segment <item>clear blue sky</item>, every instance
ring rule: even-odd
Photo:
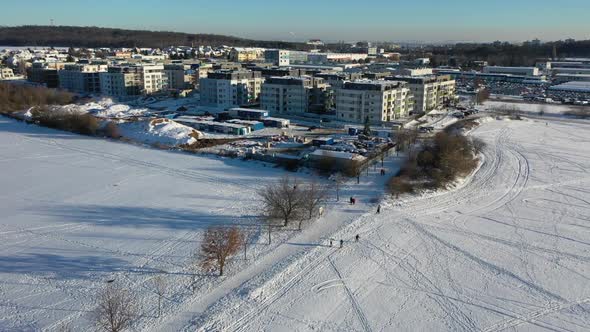
[[[117,0],[23,0],[3,2],[0,25],[21,25],[25,24],[48,25],[51,18],[58,25],[98,26],[205,33],[225,34],[257,39],[300,40],[315,38],[326,40],[373,40],[396,41],[418,40],[427,41],[467,40],[482,41],[504,40],[515,41],[533,39],[552,40],[569,38],[590,39],[590,0],[564,0],[560,1],[538,0],[403,0],[371,0],[367,1],[329,0],[230,0]]]

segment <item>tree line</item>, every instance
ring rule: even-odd
[[[246,39],[230,36],[211,34],[194,34],[165,31],[156,31],[134,30],[94,27],[62,26],[47,26],[25,25],[12,27],[0,27],[0,45],[19,46],[90,47],[90,48],[109,47],[119,48],[126,47],[139,47],[162,48],[170,46],[185,46],[198,45],[219,46],[224,45],[292,49],[306,48],[306,44],[278,41],[262,41]]]

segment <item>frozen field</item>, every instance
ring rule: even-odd
[[[450,193],[399,202],[389,201],[381,215],[366,214],[334,237],[347,239],[343,249],[318,247],[269,278],[253,280],[210,309],[210,317],[199,326],[204,330],[254,331],[503,331],[588,331],[590,327],[590,133],[590,123],[564,120],[559,122],[495,121],[486,123],[472,133],[488,142],[483,165],[470,182]],[[355,234],[360,234],[360,243],[352,241]]]
[[[590,122],[569,120],[489,121],[471,133],[488,142],[482,167],[466,184],[451,192],[398,201],[384,200],[380,216],[374,210],[385,179],[374,172],[358,186],[352,184],[343,189],[342,197],[358,196],[361,203],[353,208],[344,203],[331,202],[326,217],[300,234],[280,234],[272,246],[263,245],[266,237],[256,238],[248,261],[234,260],[225,279],[195,274],[191,258],[199,244],[201,232],[209,224],[234,223],[247,226],[255,224],[255,189],[285,173],[277,169],[230,159],[205,158],[80,137],[0,118],[0,207],[0,330],[55,331],[67,325],[77,331],[92,331],[89,322],[96,292],[110,279],[139,294],[145,315],[134,329],[158,331],[396,331],[400,330],[535,331],[585,331],[590,329],[590,161]],[[156,317],[156,298],[149,283],[155,275],[164,275],[170,286],[162,317]],[[329,238],[346,240],[343,249],[327,246]],[[197,291],[194,297],[186,286],[195,278]],[[386,164],[389,173],[395,166],[395,159]]]

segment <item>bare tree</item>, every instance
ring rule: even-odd
[[[208,269],[214,267],[219,270],[219,276],[222,276],[227,259],[239,250],[243,240],[243,236],[240,230],[235,227],[228,228],[222,227],[209,227],[206,232],[201,247],[201,263],[202,267]]]
[[[312,218],[314,214],[325,201],[327,196],[327,191],[326,186],[321,184],[316,181],[313,181],[303,188],[303,205],[306,210],[308,214],[308,219]],[[301,231],[302,223],[302,219],[300,219],[298,227]]]
[[[355,160],[351,160],[347,165],[344,170],[346,175],[350,177],[356,177],[357,179],[357,184],[360,184],[360,178],[363,168],[363,164],[360,162]]]
[[[268,241],[268,245],[272,244],[271,243],[272,237],[271,239],[272,232],[274,228],[278,227],[275,223],[275,217],[270,215],[264,215],[263,218],[265,225],[267,229]]]
[[[345,178],[343,177],[341,173],[337,173],[334,177],[334,184],[336,191],[336,200],[339,201],[339,193],[341,185],[345,182]]]
[[[154,291],[158,296],[158,317],[162,316],[161,315],[161,305],[162,299],[165,295],[167,291],[167,286],[168,286],[165,279],[161,276],[158,276],[153,279],[153,283]]]
[[[295,179],[293,180],[288,177],[284,177],[277,183],[268,185],[258,192],[258,194],[261,198],[263,203],[264,213],[267,218],[279,218],[283,220],[285,227],[291,221],[299,218],[303,207],[303,199],[302,191],[299,186],[299,182]]]
[[[243,244],[244,254],[244,260],[247,260],[247,251],[249,243],[254,239],[254,235],[258,232],[253,228],[249,228],[242,231],[243,237],[242,246]]]
[[[124,289],[119,288],[115,286],[109,285],[98,295],[98,307],[95,312],[95,321],[99,327],[105,331],[114,332],[122,331],[130,326],[139,314],[139,307],[135,297],[131,293]]]

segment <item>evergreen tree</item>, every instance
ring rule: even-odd
[[[366,116],[365,118],[364,125],[363,134],[367,136],[369,136],[371,132],[370,125],[369,116]]]

